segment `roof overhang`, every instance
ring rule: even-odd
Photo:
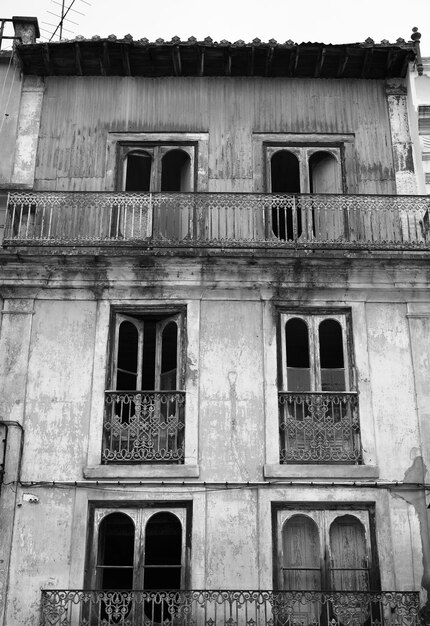
[[[234,43],[224,41],[216,43],[209,39],[198,41],[192,38],[185,42],[175,38],[169,42],[162,40],[151,42],[145,40],[135,41],[127,37],[121,40],[111,37],[104,39],[96,37],[92,39],[17,45],[16,51],[24,73],[32,75],[95,76],[137,76],[156,77],[179,76],[248,76],[326,78],[354,78],[377,79],[405,77],[409,63],[416,57],[413,41],[394,44],[387,42],[337,45],[317,43],[292,43],[280,44],[274,41],[266,43],[255,40],[249,45],[241,41]]]

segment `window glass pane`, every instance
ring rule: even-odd
[[[181,581],[182,539],[182,525],[176,516],[170,513],[159,512],[152,516],[146,525],[145,540],[145,589],[179,589]]]
[[[345,391],[345,374],[343,350],[342,328],[338,320],[328,319],[321,322],[319,326],[319,342],[322,391]]]
[[[365,591],[369,589],[369,575],[364,527],[358,519],[351,515],[345,515],[337,518],[332,524],[330,528],[331,568],[331,584],[333,589],[339,591]]]
[[[134,523],[128,516],[122,513],[112,513],[104,518],[100,524],[99,533],[99,543],[97,567],[99,582],[102,589],[109,589],[113,588],[122,589],[133,589],[134,538]]]
[[[311,387],[310,372],[309,347],[309,340],[308,327],[305,321],[299,318],[293,318],[288,320],[285,327],[286,341],[287,384],[289,391],[310,391]]]
[[[151,174],[152,158],[150,154],[144,151],[135,152],[129,153],[126,158],[126,167],[125,190],[128,191],[142,191],[140,192],[150,191],[150,182]]]
[[[179,149],[169,150],[163,157],[161,165],[162,169],[161,180],[161,191],[170,192],[191,191],[191,171],[190,156],[184,151]]]

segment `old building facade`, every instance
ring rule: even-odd
[[[406,72],[417,56],[417,42],[339,45],[285,43],[140,40],[113,38],[39,43],[35,18],[15,18],[16,52],[0,56],[0,72],[11,94],[0,136],[6,147],[0,164],[3,234],[0,277],[0,415],[4,438],[0,509],[1,533],[0,594],[2,620],[7,626],[30,625],[183,624],[418,625],[430,588],[430,538],[426,496],[427,468],[430,462],[429,388],[430,291],[429,286],[429,202],[420,186]]]

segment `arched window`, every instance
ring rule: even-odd
[[[191,191],[191,160],[189,155],[184,151],[180,149],[174,149],[169,151],[162,157],[161,166],[161,191],[170,192],[184,192]]]
[[[326,151],[318,151],[311,154],[308,161],[309,173],[310,193],[327,193],[332,194],[337,193],[341,193],[340,169],[337,160],[334,155]]]
[[[314,521],[305,515],[294,515],[284,523],[282,534],[283,562],[282,568],[283,574],[283,589],[296,590],[318,590],[322,588],[321,573],[321,563],[320,544],[318,528]]]
[[[185,454],[184,446],[185,428],[185,393],[183,389],[182,364],[182,341],[184,317],[181,313],[152,312],[126,315],[122,313],[115,314],[114,337],[112,348],[112,368],[105,397],[105,405],[102,458],[104,462],[168,462],[183,463]]]
[[[321,374],[321,391],[345,391],[346,386],[345,381],[345,372],[342,328],[339,322],[333,319],[326,319],[321,322],[318,329],[319,339],[319,350]]]
[[[300,194],[300,171],[299,162],[295,154],[287,150],[277,150],[271,158],[271,193]],[[275,236],[283,240],[293,240],[300,236],[302,232],[302,219],[300,207],[292,201],[287,203],[283,202],[277,203],[272,205],[272,229]]]
[[[282,315],[283,360],[284,365],[283,378],[284,389],[290,391],[346,391],[350,384],[348,365],[345,361],[346,355],[345,349],[346,321],[345,316],[337,314],[328,316],[316,314],[296,314],[292,313]]]
[[[127,514],[117,512],[107,515],[101,522],[99,528],[96,574],[98,589],[132,589],[134,580],[135,527],[133,521]]]
[[[138,150],[127,153],[125,164],[125,191],[146,192],[150,191],[151,185],[152,156],[149,152],[142,150]]]
[[[134,321],[124,320],[120,322],[118,333],[118,344],[116,374],[116,390],[132,390],[139,389],[141,375],[140,368],[141,360],[139,357],[139,348],[141,348],[139,340],[139,328]]]
[[[153,515],[146,524],[145,534],[144,589],[181,589],[183,555],[182,526],[177,516],[169,512],[160,512]]]
[[[336,518],[330,526],[330,540],[331,562],[330,568],[331,580],[331,589],[338,591],[369,591],[369,559],[367,553],[365,531],[363,524],[355,517],[351,515],[344,515]]]
[[[308,391],[311,389],[310,366],[309,341],[309,336],[307,323],[302,319],[294,317],[288,320],[285,325],[287,376],[288,391]]]
[[[291,506],[284,507],[280,504],[275,506],[277,529],[276,533],[277,551],[279,555],[275,584],[282,590],[317,591],[321,590],[355,592],[362,592],[380,589],[380,581],[376,559],[376,551],[371,539],[375,534],[371,529],[375,518],[370,514],[374,507],[370,506],[361,508],[344,505],[338,508],[332,504],[331,506],[309,504],[296,509]],[[308,623],[320,623],[319,619],[325,610],[317,599],[313,608],[313,621]],[[357,624],[365,623],[367,608],[364,604],[357,613]],[[346,616],[344,605],[340,604],[332,610],[338,609],[339,624],[343,623],[342,616]],[[303,612],[303,605],[299,601],[294,606],[294,612]],[[312,607],[306,603],[308,610]]]

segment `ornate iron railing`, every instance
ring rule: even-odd
[[[171,626],[414,626],[420,625],[418,592],[337,592],[303,591],[168,591],[113,591],[43,590],[40,626],[154,626],[158,625]]]
[[[105,391],[104,433],[102,455],[102,461],[106,463],[137,462],[168,462],[183,463],[184,459],[185,411],[185,391]]]
[[[358,408],[358,394],[351,392],[310,392],[306,393],[278,392],[280,432],[280,463],[361,463],[361,447]]]
[[[430,200],[428,196],[330,195],[323,194],[305,195],[230,193],[152,193],[14,192],[9,194],[4,239],[4,245],[94,245],[121,244],[155,246],[216,247],[323,247],[430,248],[429,218]]]

